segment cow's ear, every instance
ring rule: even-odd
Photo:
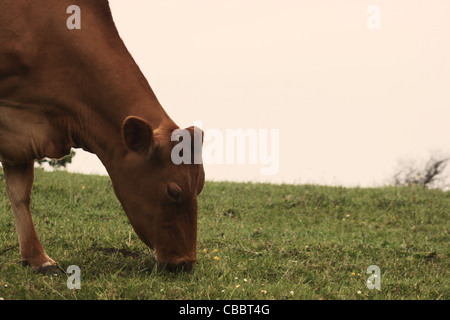
[[[132,116],[128,116],[124,121],[122,127],[122,134],[124,142],[126,146],[129,150],[137,153],[149,158],[150,157],[155,146],[155,142],[153,130],[150,124],[145,120],[138,117]]]

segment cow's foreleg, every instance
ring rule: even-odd
[[[44,271],[55,266],[55,262],[46,254],[40,241],[36,233],[32,219],[30,209],[30,204],[31,194],[34,176],[34,161],[30,161],[29,163],[21,165],[9,165],[3,162],[3,169],[7,188],[7,192],[11,202],[18,234],[22,263],[43,272]]]

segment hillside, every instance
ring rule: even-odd
[[[28,268],[22,267],[13,217],[6,194],[4,179],[0,168],[0,297],[6,299],[358,299],[449,299],[450,192],[417,188],[352,188],[304,185],[281,185],[217,182],[208,182],[199,198],[198,239],[198,260],[193,272],[175,274],[159,270],[151,252],[136,236],[114,194],[108,177],[94,176],[37,170],[32,199],[32,211],[37,231],[47,252],[65,270],[70,264],[81,267],[82,290],[67,290],[65,274],[43,276],[35,274]],[[368,289],[366,269],[376,264],[381,270],[381,291]]]

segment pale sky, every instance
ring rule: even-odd
[[[224,164],[204,165],[208,180],[255,181],[373,186],[385,183],[401,158],[425,158],[435,150],[450,150],[450,1],[446,0],[350,0],[128,0],[110,0],[113,16],[120,34],[166,111],[180,127],[187,127],[201,120],[203,130],[215,129],[224,132],[228,129],[279,129],[279,169],[277,175],[261,176],[261,164]],[[79,151],[69,171],[104,173],[102,165]],[[380,8],[380,30],[369,30],[366,23],[370,16],[366,10],[371,4]]]

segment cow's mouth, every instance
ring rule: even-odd
[[[157,263],[159,267],[170,272],[188,272],[192,271],[195,261],[190,261],[182,259],[178,259],[173,262],[170,262],[158,259],[158,257],[155,252],[155,254]]]

